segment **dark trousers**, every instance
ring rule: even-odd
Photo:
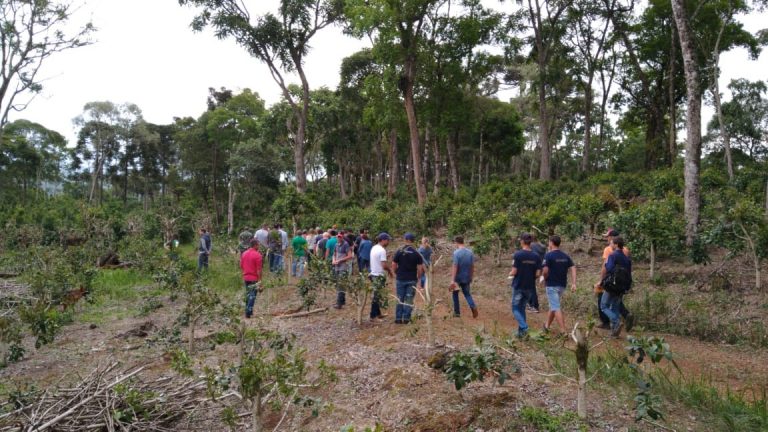
[[[382,315],[381,308],[381,297],[386,286],[386,276],[369,276],[372,284],[372,297],[370,315],[371,319],[379,317]]]
[[[601,302],[603,293],[596,294],[597,304],[599,315],[600,322],[606,325],[610,325],[610,320],[608,316],[602,311],[601,306]],[[626,318],[630,313],[628,309],[627,309],[625,305],[622,297],[621,301],[620,301],[618,306],[618,310],[621,316],[626,319]]]
[[[205,253],[201,252],[200,251],[198,258],[198,272],[202,270],[203,269],[208,270],[209,260],[209,255]]]
[[[245,314],[246,318],[250,318],[252,315],[255,302],[257,296],[258,282],[253,282],[245,281],[246,297],[246,303]]]
[[[537,291],[534,287],[534,290],[530,292],[530,296],[529,300],[528,305],[535,309],[539,310],[540,307],[537,292]]]

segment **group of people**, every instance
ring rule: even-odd
[[[246,318],[251,316],[261,277],[262,251],[269,255],[269,269],[273,272],[282,271],[284,264],[283,258],[290,247],[292,255],[291,276],[302,278],[308,260],[321,259],[329,263],[337,281],[356,270],[369,276],[373,289],[370,316],[371,321],[381,321],[387,317],[381,309],[388,279],[393,279],[397,301],[394,323],[399,324],[411,323],[414,299],[417,291],[425,288],[427,281],[427,270],[431,265],[433,251],[428,238],[422,238],[419,246],[415,245],[416,237],[412,232],[404,234],[401,245],[389,261],[387,249],[393,237],[383,232],[371,238],[367,230],[361,229],[356,233],[348,229],[311,229],[298,231],[289,243],[287,234],[279,224],[271,229],[265,225],[253,234],[246,228],[240,236],[241,266],[247,291]],[[571,290],[576,291],[576,267],[572,259],[560,249],[561,237],[550,236],[546,247],[537,241],[534,234],[522,234],[519,238],[519,250],[514,253],[512,268],[509,274],[512,291],[512,312],[518,324],[517,337],[524,337],[528,332],[526,311],[539,312],[537,284],[542,284],[549,302],[549,311],[544,326],[546,332],[555,322],[565,332],[565,321],[561,308],[561,299],[570,283]],[[618,337],[624,325],[630,331],[635,319],[623,303],[623,294],[631,288],[631,259],[623,240],[614,229],[605,233],[609,243],[604,251],[600,280],[595,286],[601,328],[610,329],[613,337]],[[464,296],[474,319],[480,313],[471,293],[475,261],[474,253],[464,245],[464,237],[454,237],[455,248],[452,258],[450,290],[452,294],[453,316],[461,316],[459,293]],[[606,284],[615,285],[617,270],[629,275],[630,286],[607,290]],[[346,293],[342,285],[338,283],[335,308],[342,309],[346,303]],[[206,242],[201,239],[201,251]]]

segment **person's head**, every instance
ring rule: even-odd
[[[616,230],[611,228],[610,227],[604,235],[604,236],[608,241],[610,245],[612,243],[612,239],[619,236],[621,234]]]
[[[391,239],[391,237],[386,232],[382,232],[384,233],[381,233],[377,236],[378,242],[381,246],[386,247],[389,243]]]
[[[454,239],[454,243],[459,247],[463,247],[464,245],[464,237],[462,236],[455,236]]]
[[[527,233],[523,233],[520,237],[520,241],[521,247],[526,248],[530,248],[530,246],[533,241],[533,237],[531,234]]]
[[[363,232],[362,234],[361,232],[361,238],[364,240],[369,240],[369,237],[367,232]]]
[[[269,229],[268,223],[267,225],[266,223],[262,225],[262,229],[267,230]]]
[[[334,230],[334,231],[338,229],[338,225],[337,224],[333,224],[332,226],[332,230]]]
[[[244,226],[246,227],[243,227],[243,231],[250,231],[250,228],[248,226]]]
[[[329,239],[331,236],[329,232],[325,232],[324,234],[323,232],[323,238],[325,239]]]
[[[623,250],[624,246],[624,239],[620,236],[616,235],[611,238],[611,246],[613,250]]]
[[[255,238],[252,238],[250,242],[250,247],[253,249],[258,249],[259,245],[259,241]]]
[[[554,235],[549,237],[549,245],[550,249],[556,249],[560,248],[561,240],[560,236]]]
[[[412,233],[408,232],[404,235],[404,239],[406,243],[411,244],[415,241],[415,235]]]
[[[207,230],[204,228],[200,228],[199,231],[200,234],[202,235],[207,233]]]
[[[421,240],[421,245],[425,247],[430,247],[429,237],[422,237]]]
[[[338,233],[337,232],[335,229],[331,229],[329,233],[331,237],[336,237]]]
[[[278,224],[274,224],[273,227],[273,229],[278,230],[280,227],[280,225]]]

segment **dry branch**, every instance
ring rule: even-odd
[[[277,318],[293,318],[307,316],[312,314],[325,312],[329,309],[326,307],[322,308],[319,308],[308,311],[301,312],[277,316]]]

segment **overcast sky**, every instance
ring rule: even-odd
[[[78,24],[90,19],[97,28],[94,45],[54,55],[44,64],[41,74],[46,79],[43,90],[24,112],[11,114],[11,119],[26,118],[63,134],[73,141],[76,133],[71,119],[79,115],[87,102],[108,100],[117,103],[130,102],[138,105],[147,121],[159,124],[171,124],[173,117],[197,117],[204,111],[209,87],[236,89],[249,88],[256,92],[270,105],[279,100],[280,94],[266,67],[248,54],[232,40],[218,41],[210,31],[195,33],[188,27],[195,11],[186,7],[180,7],[177,0],[88,0],[71,20]],[[313,48],[306,62],[307,77],[313,89],[322,86],[335,88],[338,82],[339,65],[343,58],[368,44],[343,35],[339,28],[329,28],[319,33],[313,40]],[[723,92],[731,78],[765,79],[768,68],[768,54],[763,54],[758,61],[750,61],[742,49],[721,56]],[[246,0],[253,15],[276,6],[279,0]],[[765,27],[766,13],[742,18],[748,29],[754,31]],[[705,108],[704,121],[708,121],[712,111]],[[489,5],[499,5],[496,1],[487,0]]]

